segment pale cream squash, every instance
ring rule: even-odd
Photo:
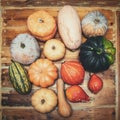
[[[61,41],[57,39],[51,39],[47,41],[44,46],[43,52],[46,58],[47,57],[49,59],[54,61],[62,59],[64,56],[66,51],[65,46],[62,41]]]
[[[71,49],[72,50],[76,49],[80,46],[81,42],[81,26],[79,16],[77,13],[77,12],[73,7],[69,5],[65,5],[62,9],[61,8],[58,14],[58,27],[60,35],[63,41],[67,48]]]
[[[47,113],[51,111],[56,107],[57,103],[57,96],[55,92],[51,89],[43,88],[41,88],[35,92],[32,96],[31,99],[31,103],[32,105],[38,112],[43,113]]]

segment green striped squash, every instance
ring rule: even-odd
[[[14,88],[18,93],[22,94],[26,94],[30,93],[30,92],[32,88],[32,86],[30,82],[28,77],[27,72],[23,66],[19,63],[14,61],[13,60],[9,67],[9,72],[10,80]]]

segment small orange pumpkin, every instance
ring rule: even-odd
[[[37,11],[30,15],[27,20],[27,25],[29,30],[34,36],[42,41],[45,41],[54,37],[55,33],[56,33],[57,27],[55,18],[46,11],[44,10],[39,10],[41,11]]]
[[[57,68],[53,62],[47,59],[38,59],[37,61],[31,64],[28,70],[28,72],[29,78],[32,83],[37,86],[46,87],[53,85],[55,80],[57,79],[58,75]]]
[[[71,85],[77,85],[82,83],[84,79],[85,71],[82,65],[77,61],[64,61],[66,62],[62,63],[60,72],[61,74],[61,76],[64,82]]]

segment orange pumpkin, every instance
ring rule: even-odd
[[[73,85],[81,84],[82,83],[84,79],[85,71],[82,65],[77,61],[64,61],[66,62],[62,63],[60,73],[61,71],[61,76],[64,82],[68,84]]]
[[[29,78],[32,83],[37,86],[46,87],[53,85],[55,80],[57,79],[58,75],[57,68],[53,63],[53,62],[47,59],[38,59],[37,61],[31,64],[28,70],[28,72]]]
[[[41,11],[37,11],[30,15],[27,20],[27,25],[29,30],[34,36],[42,41],[45,41],[54,37],[55,34],[57,29],[56,21],[53,16],[48,13],[48,12],[44,10],[39,10]]]

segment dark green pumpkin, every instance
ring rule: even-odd
[[[9,72],[10,80],[13,86],[18,93],[22,94],[26,94],[30,93],[30,92],[32,88],[32,86],[30,82],[28,77],[27,72],[21,64],[17,62],[13,61],[12,62],[9,67]]]
[[[115,58],[115,54],[116,50],[113,45],[113,44],[109,39],[108,41],[105,37],[99,36],[95,37],[88,38],[83,44],[81,44],[80,48],[79,59],[81,63],[86,71],[95,73],[100,72],[107,70],[110,66],[110,65],[114,63]]]

